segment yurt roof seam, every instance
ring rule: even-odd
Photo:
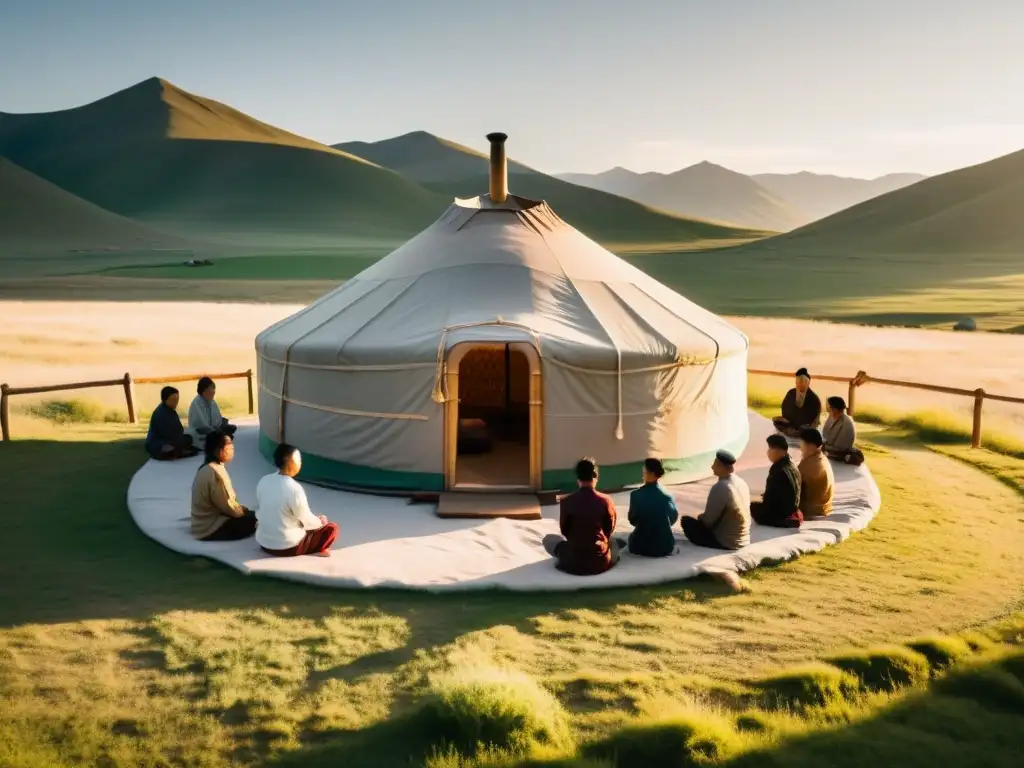
[[[699,333],[711,340],[715,347],[715,359],[718,358],[721,352],[721,346],[718,340],[713,337],[710,333],[699,327],[691,321],[674,311],[648,292],[640,284],[634,284],[634,287],[646,296],[658,306]],[[611,289],[620,301],[623,299],[612,289]]]
[[[622,379],[622,352],[618,343],[607,329],[601,318],[595,311],[588,300],[579,289],[571,276],[567,272],[558,255],[551,246],[543,232],[537,232],[540,238],[576,294],[608,339],[615,351],[616,357],[616,368],[617,376],[616,385],[617,407],[619,412],[618,421],[615,428],[615,436],[619,441],[624,438],[622,415],[623,384]]]
[[[347,336],[336,351],[336,359],[340,359],[343,355],[344,348],[357,334],[368,326],[378,318],[421,279],[422,275],[409,281],[409,283],[397,293],[381,308],[366,320]],[[347,307],[352,306],[390,281],[381,281],[375,288],[361,296],[354,302]]]

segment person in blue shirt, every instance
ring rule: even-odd
[[[673,498],[658,482],[666,474],[662,461],[656,458],[649,458],[644,461],[643,474],[644,485],[631,493],[627,520],[635,527],[629,538],[628,549],[633,554],[650,557],[662,557],[673,554],[676,544],[672,528],[679,518],[679,513]]]

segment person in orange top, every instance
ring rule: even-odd
[[[575,470],[579,490],[560,500],[560,525],[561,535],[551,534],[544,538],[544,548],[556,558],[558,569],[574,575],[596,575],[608,570],[618,562],[620,551],[625,545],[625,539],[616,539],[612,536],[617,520],[617,512],[613,500],[607,495],[597,491],[598,470],[595,460],[585,457],[577,463]]]
[[[823,439],[821,432],[813,428],[807,428],[802,431],[800,438],[800,450],[802,458],[798,466],[801,484],[799,507],[805,519],[827,516],[832,511],[834,492],[834,476],[830,462],[822,449]]]

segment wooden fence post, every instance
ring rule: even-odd
[[[127,407],[129,424],[137,424],[137,420],[134,399],[134,386],[132,376],[128,373],[124,373],[124,383],[123,383]]]
[[[5,383],[0,386],[0,436],[4,442],[10,441],[9,414],[9,396],[8,392],[9,386]]]
[[[973,414],[972,448],[980,448],[982,441],[982,411],[985,394],[984,390],[979,388],[975,392],[975,398]]]
[[[847,408],[848,414],[852,417],[855,412],[856,395],[857,389],[867,380],[867,373],[861,370],[850,381],[848,389],[848,395]]]
[[[246,373],[248,394],[248,412],[251,416],[254,412],[254,403],[253,380],[253,373],[252,369],[248,369]]]

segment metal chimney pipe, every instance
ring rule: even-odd
[[[493,202],[503,202],[508,198],[507,164],[505,145],[508,135],[498,132],[488,134],[487,138],[491,145],[490,152],[490,169],[489,194]]]

